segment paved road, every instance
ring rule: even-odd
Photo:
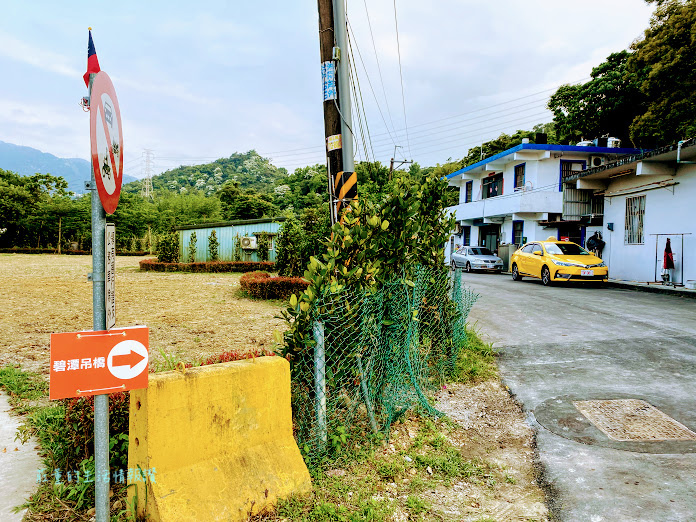
[[[614,442],[575,410],[573,401],[599,399],[640,399],[648,402],[696,433],[696,300],[613,288],[563,287],[543,287],[537,279],[513,282],[509,276],[490,274],[464,274],[464,281],[481,295],[470,314],[470,319],[501,352],[500,367],[503,380],[522,404],[537,431],[537,444],[542,471],[551,491],[551,506],[560,520],[577,521],[675,521],[696,520],[696,441],[660,442]]]

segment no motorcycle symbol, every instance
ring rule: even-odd
[[[90,129],[92,162],[98,193],[105,211],[109,214],[113,214],[118,204],[122,182],[123,172],[123,141],[120,112],[118,102],[113,85],[109,77],[104,71],[97,73],[92,84],[90,107]]]

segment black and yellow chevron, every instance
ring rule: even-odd
[[[354,172],[338,172],[335,177],[334,182],[334,195],[336,207],[336,215],[340,216],[343,209],[348,206],[353,199],[357,199],[357,174]]]

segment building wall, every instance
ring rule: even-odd
[[[264,231],[270,234],[277,234],[282,224],[275,222],[249,224],[208,227],[186,230],[179,230],[180,254],[180,260],[185,263],[188,259],[191,233],[196,232],[196,253],[195,258],[196,262],[204,262],[209,260],[208,247],[208,239],[212,231],[215,229],[219,245],[218,250],[218,259],[224,261],[233,261],[235,242],[241,237],[257,235]],[[260,261],[255,250],[242,250],[242,261]],[[276,261],[276,251],[275,247],[276,237],[271,236],[271,247],[269,251],[269,261]]]
[[[650,234],[663,234],[692,233],[684,236],[683,251],[684,256],[682,264],[682,240],[680,236],[670,236],[675,265],[674,278],[677,282],[681,282],[681,270],[683,266],[684,280],[696,280],[696,211],[694,205],[696,198],[696,165],[684,165],[679,167],[674,180],[680,184],[671,187],[640,191],[626,195],[605,198],[605,208],[603,235],[606,245],[602,257],[609,266],[609,274],[611,278],[644,282],[657,280],[661,280],[662,259],[666,240],[666,236],[655,236]],[[626,198],[645,195],[644,244],[625,244],[625,232]],[[610,184],[607,193],[619,190],[625,190],[654,181],[661,178],[638,176],[625,176]],[[608,231],[608,223],[613,223],[614,231]]]

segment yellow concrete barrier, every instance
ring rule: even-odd
[[[256,359],[225,363],[151,375],[148,389],[131,391],[130,420],[129,469],[142,470],[145,480],[137,473],[129,481],[129,500],[136,503],[138,514],[152,521],[215,520],[245,520],[249,515],[274,506],[279,498],[311,492],[311,479],[292,434],[289,363],[281,357],[262,357]]]

